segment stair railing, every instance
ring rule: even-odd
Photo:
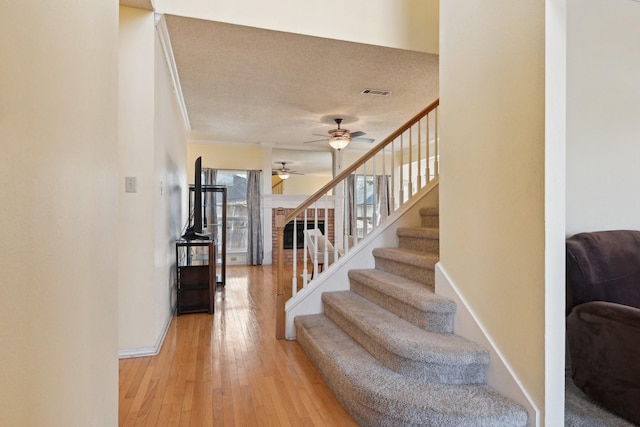
[[[343,170],[332,180],[294,209],[277,208],[275,218],[277,250],[276,338],[285,339],[285,303],[309,284],[372,232],[392,213],[399,209],[439,174],[438,100],[436,100],[365,154],[357,161]],[[293,248],[285,254],[284,243],[284,227],[288,228],[288,247]]]

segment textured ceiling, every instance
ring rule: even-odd
[[[169,15],[165,15],[169,35],[191,128],[190,140],[199,142],[256,144],[271,143],[277,147],[291,149],[327,149],[327,142],[304,144],[305,141],[322,139],[314,134],[327,135],[327,130],[335,128],[334,117],[344,117],[343,127],[353,131],[363,131],[377,143],[438,97],[438,59],[437,55],[313,37]],[[359,94],[365,88],[391,90],[392,94],[386,97]],[[368,149],[372,144],[353,142],[347,149]]]

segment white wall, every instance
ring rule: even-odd
[[[158,12],[294,33],[420,51],[430,53],[437,53],[439,28],[438,22],[439,8],[439,0],[362,0],[358,1],[326,0],[319,2],[302,2],[294,0],[272,0],[268,2],[257,0],[212,1],[208,0],[155,0],[155,7]]]
[[[156,29],[153,12],[121,6],[120,13],[119,146],[119,186],[118,250],[119,326],[119,352],[122,357],[153,354],[158,352],[171,317],[175,296],[175,239],[179,237],[186,215],[186,132]],[[137,189],[136,193],[125,193],[124,181],[126,176],[137,177]]]
[[[58,2],[25,1],[3,2],[0,17],[0,225],[3,234],[0,240],[1,302],[0,323],[0,426],[117,426],[118,378],[117,349],[117,260],[116,256],[117,182],[118,10],[115,1],[68,0],[62,8]]]
[[[639,43],[640,39],[640,3],[629,0],[595,0],[587,2],[568,0],[567,111],[567,236],[580,232],[613,229],[640,229],[640,198],[637,193],[640,182],[640,65]]]
[[[118,230],[119,343],[120,351],[150,347],[155,344],[154,321],[154,244],[154,197],[155,193],[154,164],[154,18],[153,12],[125,7],[120,7],[120,32],[119,115],[119,135]],[[137,193],[125,193],[124,183],[127,176],[137,178]]]
[[[565,344],[565,225],[566,127],[566,0],[546,0],[545,37],[545,405],[544,409],[545,425],[552,426],[564,423],[564,410],[565,392],[564,388],[565,362],[564,352]]]
[[[441,160],[440,181],[440,264],[499,351],[503,355],[535,406],[544,411],[545,379],[545,241],[544,196],[545,175],[544,71],[545,12],[544,3],[532,0],[525,1],[495,0],[471,3],[459,0],[441,2],[440,89]]]
[[[158,33],[154,31],[155,37],[155,83],[154,115],[155,119],[154,150],[155,163],[154,168],[154,203],[153,216],[155,221],[154,270],[154,334],[157,339],[164,333],[176,304],[176,266],[175,241],[180,238],[187,215],[187,203],[186,142],[187,134],[169,70],[160,41]]]

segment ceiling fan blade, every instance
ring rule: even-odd
[[[323,138],[325,139],[314,140],[303,142],[305,144],[309,143],[318,142],[328,141],[330,139],[328,138]]]
[[[361,131],[357,131],[355,132],[351,132],[350,134],[352,139],[354,139],[365,135],[366,133]]]
[[[275,169],[276,170],[272,170],[272,176],[281,175],[279,174],[285,173],[291,175],[304,175],[306,174],[302,173],[291,170]]]
[[[314,133],[312,135],[316,136],[325,137],[326,139],[326,134],[318,134]]]
[[[367,138],[355,137],[357,138],[352,138],[353,141],[360,142],[373,143],[375,140],[371,138]]]

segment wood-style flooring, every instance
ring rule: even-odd
[[[173,318],[161,351],[157,356],[123,359],[119,363],[119,426],[358,426],[339,403],[297,342],[275,339],[275,270],[268,266],[228,266],[227,271],[227,285],[216,291],[215,314],[189,314]]]

